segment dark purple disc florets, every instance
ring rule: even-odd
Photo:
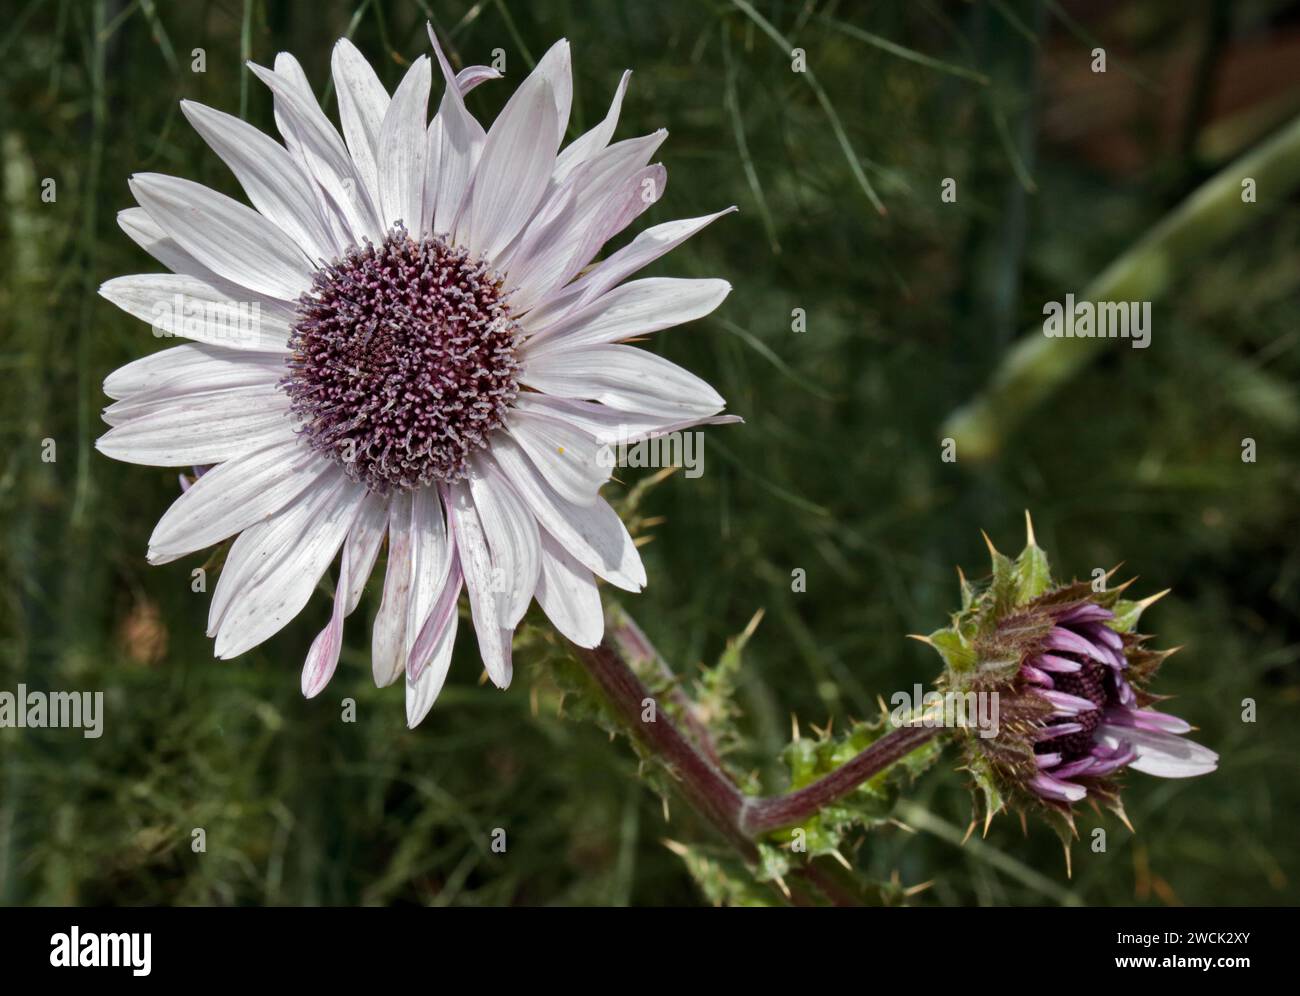
[[[516,326],[505,303],[501,278],[483,262],[440,238],[413,239],[399,226],[377,247],[368,243],[316,271],[311,290],[298,300],[298,319],[290,338],[289,376],[281,383],[311,445],[340,463],[352,478],[381,493],[464,479],[468,458],[500,425],[517,392]]]
[[[1094,733],[1102,718],[1102,711],[1109,705],[1118,703],[1117,697],[1107,689],[1115,683],[1106,666],[1066,651],[1057,651],[1059,657],[1079,663],[1079,672],[1053,675],[1053,683],[1056,690],[1088,700],[1096,706],[1095,710],[1081,712],[1068,720],[1070,727],[1082,727],[1074,732],[1039,743],[1036,748],[1038,754],[1060,753],[1063,761],[1073,761],[1090,753],[1093,746]],[[1062,718],[1051,725],[1065,725],[1068,721]]]

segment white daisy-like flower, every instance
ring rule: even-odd
[[[236,117],[187,101],[183,113],[242,184],[252,208],[183,178],[139,173],[129,183],[139,205],[118,216],[126,234],[173,272],[119,277],[101,287],[103,296],[164,334],[193,340],[129,364],[108,376],[101,453],[133,464],[206,467],[164,515],[150,538],[148,560],[160,565],[235,536],[212,598],[208,628],[218,658],[237,656],[271,637],[302,610],[320,579],[340,556],[332,617],[310,648],[301,678],[304,695],[318,695],[337,668],[344,617],[354,610],[386,538],[387,562],[372,644],[373,675],[381,687],[404,677],[409,725],[425,717],[447,676],[464,588],[486,672],[498,687],[510,684],[512,635],[534,597],[559,632],[580,646],[595,646],[604,630],[596,577],[634,593],[647,582],[638,552],[618,516],[598,492],[611,473],[601,447],[734,419],[708,383],[660,357],[622,342],[710,314],[731,289],[717,279],[625,279],[727,212],[654,226],[592,266],[598,252],[664,192],[665,168],[649,162],[667,132],[611,143],[629,76],[624,73],[605,119],[561,150],[572,98],[569,45],[553,45],[486,132],[465,107],[464,94],[499,73],[479,65],[455,74],[429,30],[446,90],[430,123],[431,59],[418,58],[391,97],[354,45],[341,39],[331,57],[343,135],[321,110],[297,60],[282,52],[271,69],[250,67],[271,88],[281,144]]]

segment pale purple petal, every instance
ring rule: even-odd
[[[494,581],[492,559],[469,488],[465,483],[459,482],[447,488],[446,504],[470,601],[471,613],[484,665],[490,679],[500,688],[508,688],[512,675],[512,666],[508,640],[503,639],[498,602],[498,587]]]
[[[454,232],[463,209],[472,176],[480,158],[487,137],[483,128],[467,110],[455,76],[430,26],[429,35],[446,84],[442,101],[435,122],[436,130],[430,133],[430,142],[438,140],[439,152],[429,154],[429,163],[437,163],[436,205],[429,223],[432,231],[442,234]]]
[[[1130,765],[1137,756],[1136,750],[1130,749],[1119,749],[1105,757],[1095,758],[1093,766],[1089,773],[1090,777],[1098,778],[1103,777]]]
[[[1108,746],[1127,745],[1136,751],[1138,757],[1128,765],[1134,770],[1160,777],[1173,778],[1191,777],[1211,772],[1217,767],[1218,756],[1215,752],[1175,734],[1162,731],[1144,730],[1104,722],[1097,730],[1098,739]]]
[[[1076,653],[1090,658],[1104,664],[1109,664],[1109,657],[1086,639],[1071,630],[1058,626],[1050,631],[1044,642],[1046,648]]]
[[[1095,759],[1090,756],[1086,756],[1056,767],[1050,774],[1059,779],[1066,779],[1084,776],[1092,776],[1097,765]]]
[[[602,121],[570,144],[558,156],[553,179],[559,183],[574,170],[605,149],[608,145],[616,129],[623,101],[632,72],[628,70],[622,74],[609,109]]]
[[[1056,655],[1046,654],[1040,654],[1031,658],[1031,663],[1044,670],[1062,673],[1075,673],[1082,670],[1082,664]]]
[[[175,336],[230,349],[285,355],[294,315],[292,306],[228,284],[217,285],[196,277],[171,273],[131,275],[110,279],[99,288],[100,295],[134,317],[149,323],[158,335]]]
[[[1029,784],[1033,790],[1045,798],[1057,801],[1068,802],[1078,802],[1087,796],[1086,788],[1071,783],[1059,780],[1045,773],[1040,773],[1029,779]]]
[[[1113,612],[1101,606],[1091,603],[1084,603],[1068,610],[1057,617],[1057,624],[1105,620],[1115,617]]]
[[[550,534],[580,564],[623,590],[639,592],[646,583],[645,571],[635,545],[618,516],[602,498],[588,508],[563,501],[550,487],[516,443],[504,436],[495,442],[491,456],[480,457],[479,465],[489,477],[501,473],[529,507],[542,529]]]
[[[641,232],[632,242],[600,262],[545,303],[529,312],[521,321],[522,327],[531,332],[540,332],[592,301],[631,275],[679,245],[713,221],[737,209],[732,207],[711,215],[664,223]]]
[[[393,96],[381,127],[377,156],[381,220],[386,230],[401,222],[412,236],[419,237],[425,191],[425,172],[428,149],[427,108],[431,84],[431,64],[427,56],[421,56],[413,63]]]
[[[552,354],[558,351],[615,342],[645,335],[702,318],[716,309],[731,291],[731,285],[725,280],[709,279],[649,278],[622,284],[544,332],[527,340],[522,350],[526,360]]]
[[[488,477],[482,470],[474,469],[469,476],[469,488],[491,559],[494,595],[501,627],[512,628],[517,626],[532,600],[541,568],[541,549],[537,523],[527,506],[508,483],[498,477]]]
[[[389,502],[387,566],[381,602],[374,624],[371,655],[373,676],[377,686],[384,687],[395,681],[405,668],[408,643],[406,637],[408,609],[412,579],[412,562],[411,493],[399,490]]]
[[[1118,699],[1121,705],[1126,706],[1133,706],[1136,702],[1136,695],[1130,683],[1121,675],[1115,675]]]
[[[555,104],[555,118],[556,136],[555,147],[557,151],[568,127],[573,95],[570,43],[565,39],[560,39],[552,45],[537,64],[531,75],[546,79]],[[521,85],[521,89],[530,83],[526,78]]]
[[[356,169],[373,202],[379,203],[378,157],[381,129],[390,104],[389,94],[368,62],[349,39],[344,38],[337,42],[332,53],[331,66],[345,140]]]
[[[271,221],[241,203],[194,182],[161,174],[139,173],[128,182],[133,193],[155,222],[196,260],[228,280],[261,294],[285,301],[294,301],[311,283],[312,263],[300,247]]]
[[[458,624],[457,604],[463,584],[458,558],[453,550],[451,568],[445,586],[412,648],[410,663],[423,662],[406,675],[406,706],[408,727],[413,728],[424,719],[444,685],[451,661]]]
[[[1190,724],[1178,717],[1148,709],[1117,708],[1106,710],[1106,721],[1112,725],[1132,727],[1137,729],[1163,731],[1174,734],[1188,733],[1191,729]]]
[[[589,207],[584,206],[582,196],[576,196],[566,204],[564,212],[534,243],[532,229],[525,233],[517,254],[508,266],[512,283],[516,285],[513,301],[520,312],[526,312],[536,304],[548,299],[590,263],[603,246],[661,198],[667,186],[667,171],[660,163],[643,168],[627,180],[625,184],[612,190],[603,202]]]
[[[291,152],[296,154],[340,214],[350,243],[359,245],[366,237],[375,242],[381,241],[384,233],[376,206],[372,200],[369,190],[342,138],[316,102],[296,61],[284,52],[277,57],[275,72],[249,62],[249,69],[274,92],[277,124]]]
[[[304,445],[299,437],[287,433],[284,438],[261,450],[223,463],[203,475],[184,492],[158,522],[149,540],[148,561],[153,564],[167,563],[187,554],[213,545],[276,513],[335,466]]]
[[[240,655],[273,635],[297,615],[308,601],[318,581],[342,545],[364,495],[364,489],[345,479],[340,470],[332,484],[319,482],[294,503],[276,515],[264,528],[254,527],[242,532],[232,547],[212,602],[217,614],[209,623],[216,636],[215,655],[224,659]],[[231,560],[244,563],[242,568],[231,573]],[[245,555],[241,562],[236,556],[237,550]]]
[[[1085,728],[1080,723],[1059,723],[1038,728],[1031,735],[1034,740],[1041,741],[1050,740],[1080,732]]]
[[[344,248],[337,244],[329,226],[320,213],[313,183],[296,160],[274,139],[237,117],[189,100],[181,100],[181,109],[191,124],[230,168],[240,183],[254,208],[297,243],[312,262],[334,257]]]
[[[414,725],[422,719],[440,691],[449,668],[456,627],[456,609],[462,582],[454,538],[437,488],[426,488],[413,494],[411,508],[411,545],[410,558],[411,584],[407,598],[401,665],[405,672],[408,724]]]
[[[705,425],[739,424],[744,420],[734,415],[722,415],[682,420],[675,420],[670,417],[617,410],[598,403],[555,397],[535,392],[523,392],[515,400],[515,409],[562,420],[576,426],[599,442],[610,444],[630,444]]]
[[[219,464],[286,439],[294,432],[288,416],[288,398],[270,387],[251,395],[246,391],[222,391],[202,397],[180,398],[173,403],[112,428],[95,442],[96,448],[108,457],[130,463],[167,467]]]
[[[457,552],[453,549],[449,572],[437,599],[420,628],[409,655],[407,673],[408,682],[417,682],[427,694],[429,686],[421,682],[428,667],[442,670],[437,683],[440,687],[445,678],[455,633],[459,595],[463,588],[463,577]]]
[[[1122,654],[1124,647],[1123,640],[1119,634],[1108,626],[1101,623],[1085,623],[1078,627],[1086,637],[1100,646],[1107,647]]]
[[[1020,673],[1032,684],[1044,687],[1049,689],[1054,687],[1054,682],[1050,675],[1036,667],[1027,663],[1021,665]]]
[[[1098,709],[1097,705],[1089,699],[1056,690],[1041,690],[1037,694],[1051,703],[1055,708],[1058,715],[1069,716],[1077,715]]]
[[[547,78],[534,72],[513,95],[490,129],[475,171],[469,208],[469,226],[463,237],[470,250],[493,260],[506,247],[528,221],[547,187],[557,147],[555,95]]]
[[[357,606],[365,586],[373,570],[381,546],[387,532],[389,498],[373,493],[368,493],[361,506],[345,544],[350,551],[344,614],[350,614]]]
[[[313,698],[324,689],[336,670],[341,648],[346,590],[351,568],[350,544],[344,543],[331,616],[327,625],[314,640],[304,663],[301,679],[301,691],[305,698]]]
[[[459,93],[463,97],[484,82],[502,78],[502,74],[497,70],[489,66],[476,65],[466,67],[456,74],[455,81]]]
[[[521,376],[523,382],[540,390],[560,397],[601,402],[613,408],[680,419],[707,417],[718,413],[725,405],[724,399],[705,381],[660,356],[626,345],[599,345],[526,360]]]
[[[559,632],[578,646],[589,648],[598,645],[603,635],[603,616],[600,596],[592,574],[564,551],[556,540],[544,531],[541,535],[542,567],[536,590],[536,598],[543,611]]]
[[[581,506],[590,506],[597,500],[599,490],[609,479],[612,467],[601,459],[600,444],[588,434],[568,422],[523,411],[514,411],[507,421],[507,429],[558,495],[565,500]]]
[[[285,374],[284,357],[277,354],[233,351],[209,345],[188,343],[144,356],[115,370],[104,381],[103,390],[108,397],[121,401],[141,399],[157,400],[164,397],[278,382]]]

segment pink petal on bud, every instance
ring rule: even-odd
[[[1114,756],[1095,760],[1094,765],[1088,774],[1092,777],[1102,777],[1127,766],[1137,757],[1136,751],[1129,749],[1121,749],[1114,752]]]
[[[1029,659],[1032,664],[1044,670],[1065,673],[1074,673],[1082,670],[1082,664],[1057,655],[1041,654]]]
[[[1029,786],[1041,796],[1054,800],[1068,802],[1077,802],[1086,797],[1087,792],[1084,787],[1056,779],[1049,775],[1040,773],[1029,780]]]
[[[1124,644],[1120,635],[1109,627],[1100,623],[1088,623],[1082,627],[1087,636],[1097,644],[1105,646],[1122,653]]]
[[[1054,777],[1063,779],[1075,777],[1081,775],[1092,775],[1097,762],[1090,756],[1086,756],[1063,765],[1051,772]]]
[[[1128,766],[1135,770],[1160,777],[1173,778],[1192,777],[1211,772],[1217,768],[1218,756],[1215,752],[1175,734],[1162,731],[1150,731],[1104,723],[1098,729],[1098,740],[1109,746],[1123,745],[1136,752],[1137,756]]]
[[[1020,667],[1020,672],[1029,683],[1051,689],[1054,685],[1053,679],[1045,672],[1029,664],[1025,664]]]
[[[1098,605],[1087,603],[1068,610],[1057,618],[1058,623],[1070,623],[1100,621],[1114,618],[1113,612]]]
[[[1190,724],[1178,717],[1147,709],[1120,708],[1106,711],[1106,721],[1112,724],[1146,730],[1162,731],[1175,734],[1188,733],[1191,729]]]
[[[1073,631],[1058,626],[1052,629],[1043,644],[1047,648],[1076,653],[1090,658],[1102,664],[1110,664],[1109,658],[1103,654],[1101,650],[1088,640]]]
[[[1063,692],[1052,690],[1044,690],[1037,693],[1053,705],[1058,715],[1073,716],[1095,710],[1099,707],[1089,699]]]

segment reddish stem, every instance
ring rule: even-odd
[[[851,793],[859,786],[935,736],[938,730],[932,727],[899,727],[885,734],[848,762],[822,778],[797,791],[780,796],[760,798],[747,798],[741,814],[740,827],[747,836],[758,837],[782,828],[797,826],[826,806]]]
[[[579,651],[579,657],[621,722],[663,761],[678,780],[679,789],[691,805],[707,819],[750,861],[758,855],[750,839],[741,831],[739,819],[745,797],[726,774],[685,739],[664,710],[653,708],[651,721],[643,721],[653,697],[624,660],[606,641],[593,649]]]
[[[935,728],[905,727],[892,730],[841,767],[808,786],[786,795],[758,798],[745,795],[725,771],[709,731],[693,712],[693,703],[675,687],[671,693],[695,742],[681,732],[667,713],[653,704],[653,697],[628,660],[652,667],[672,681],[672,672],[636,624],[617,607],[610,609],[606,640],[594,649],[578,649],[577,656],[621,723],[674,774],[684,799],[750,862],[759,856],[753,841],[781,828],[795,826],[816,814],[821,808],[846,796],[863,783],[935,736]],[[806,879],[808,869],[799,873]]]

